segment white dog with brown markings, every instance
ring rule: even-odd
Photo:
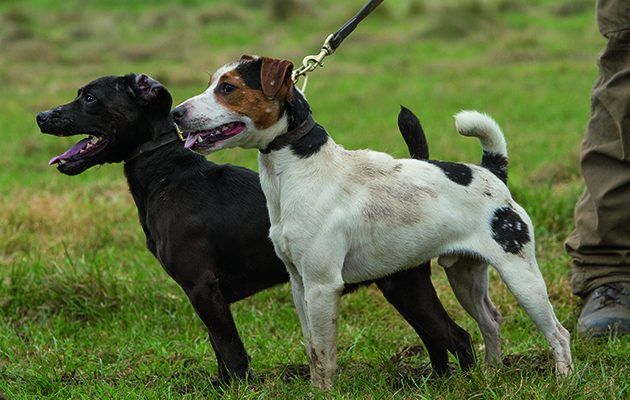
[[[315,386],[326,389],[331,386],[336,366],[338,306],[344,284],[376,279],[436,257],[443,267],[459,302],[477,322],[485,341],[486,363],[495,364],[501,361],[499,330],[501,317],[488,295],[487,265],[492,265],[550,344],[555,357],[556,372],[563,377],[572,370],[569,332],[558,321],[549,302],[546,287],[536,261],[533,226],[527,214],[512,198],[507,186],[507,149],[501,129],[489,116],[475,112],[461,112],[454,117],[460,135],[479,137],[484,152],[481,166],[459,163],[395,159],[386,154],[369,150],[350,151],[335,143],[323,128],[313,121],[308,103],[291,80],[292,64],[288,61],[244,55],[239,61],[225,65],[212,76],[207,90],[183,103],[172,111],[175,121],[187,135],[186,147],[205,154],[224,148],[237,147],[260,149],[259,171],[271,223],[269,235],[279,256],[286,264],[310,362],[311,380]]]

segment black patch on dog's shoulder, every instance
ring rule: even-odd
[[[328,135],[324,128],[317,123],[310,132],[295,142],[290,145],[291,151],[297,156],[303,159],[311,156],[319,151],[322,146],[328,141]]]
[[[241,61],[235,69],[239,74],[242,78],[245,84],[249,87],[256,90],[262,90],[262,87],[260,77],[262,63],[263,62],[259,59],[251,61]]]
[[[482,157],[481,166],[487,169],[500,179],[502,182],[507,183],[508,171],[508,159],[502,154],[484,151]]]
[[[468,186],[472,181],[472,169],[464,164],[452,162],[439,161],[433,160],[429,160],[428,162],[440,168],[449,179],[456,183],[464,186]]]
[[[521,250],[526,244],[530,242],[530,238],[528,226],[516,212],[509,205],[495,210],[491,223],[492,237],[502,248],[506,252],[514,254],[519,254]]]

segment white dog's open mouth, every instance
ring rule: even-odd
[[[78,142],[62,154],[54,157],[49,161],[49,165],[56,164],[64,164],[83,160],[83,159],[91,157],[103,150],[108,142],[105,138],[91,134],[89,137]]]
[[[231,122],[212,129],[192,132],[188,133],[184,146],[189,149],[204,148],[209,148],[221,141],[226,140],[239,134],[245,130],[246,126],[243,122]]]

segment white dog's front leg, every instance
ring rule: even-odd
[[[331,387],[336,369],[338,316],[339,308],[339,302],[343,289],[343,283],[340,279],[334,282],[310,285],[308,281],[305,281],[305,295],[306,315],[310,332],[311,348],[308,354],[311,378],[312,384],[321,389],[326,390]]]

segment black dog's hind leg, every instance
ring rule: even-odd
[[[219,286],[219,281],[209,273],[205,274],[194,281],[195,285],[189,288],[184,288],[194,309],[207,327],[212,345],[217,357],[219,377],[222,381],[227,381],[231,378],[243,378],[247,377],[249,360],[246,351],[236,328],[230,309],[229,304],[224,298]]]
[[[376,281],[377,285],[386,298],[415,330],[422,340],[426,347],[434,370],[439,373],[448,373],[448,350],[457,358],[462,369],[468,369],[474,362],[474,354],[472,349],[470,335],[450,318],[440,301],[430,280],[430,264],[426,263],[419,266]]]
[[[227,368],[226,364],[221,356],[219,349],[214,340],[210,331],[208,331],[211,344],[215,354],[217,360],[218,376],[218,380],[223,383],[224,382],[229,382],[231,379],[230,373]]]
[[[376,281],[377,285],[387,299],[417,332],[427,349],[434,370],[439,373],[444,373],[448,371],[448,351],[457,356],[461,369],[468,369],[474,362],[474,355],[469,334],[452,320],[446,312],[438,298],[430,278],[430,263],[427,262],[413,269],[407,270]],[[429,158],[429,151],[425,133],[419,120],[411,110],[401,106],[398,118],[398,127],[404,139],[412,159],[425,160]]]

